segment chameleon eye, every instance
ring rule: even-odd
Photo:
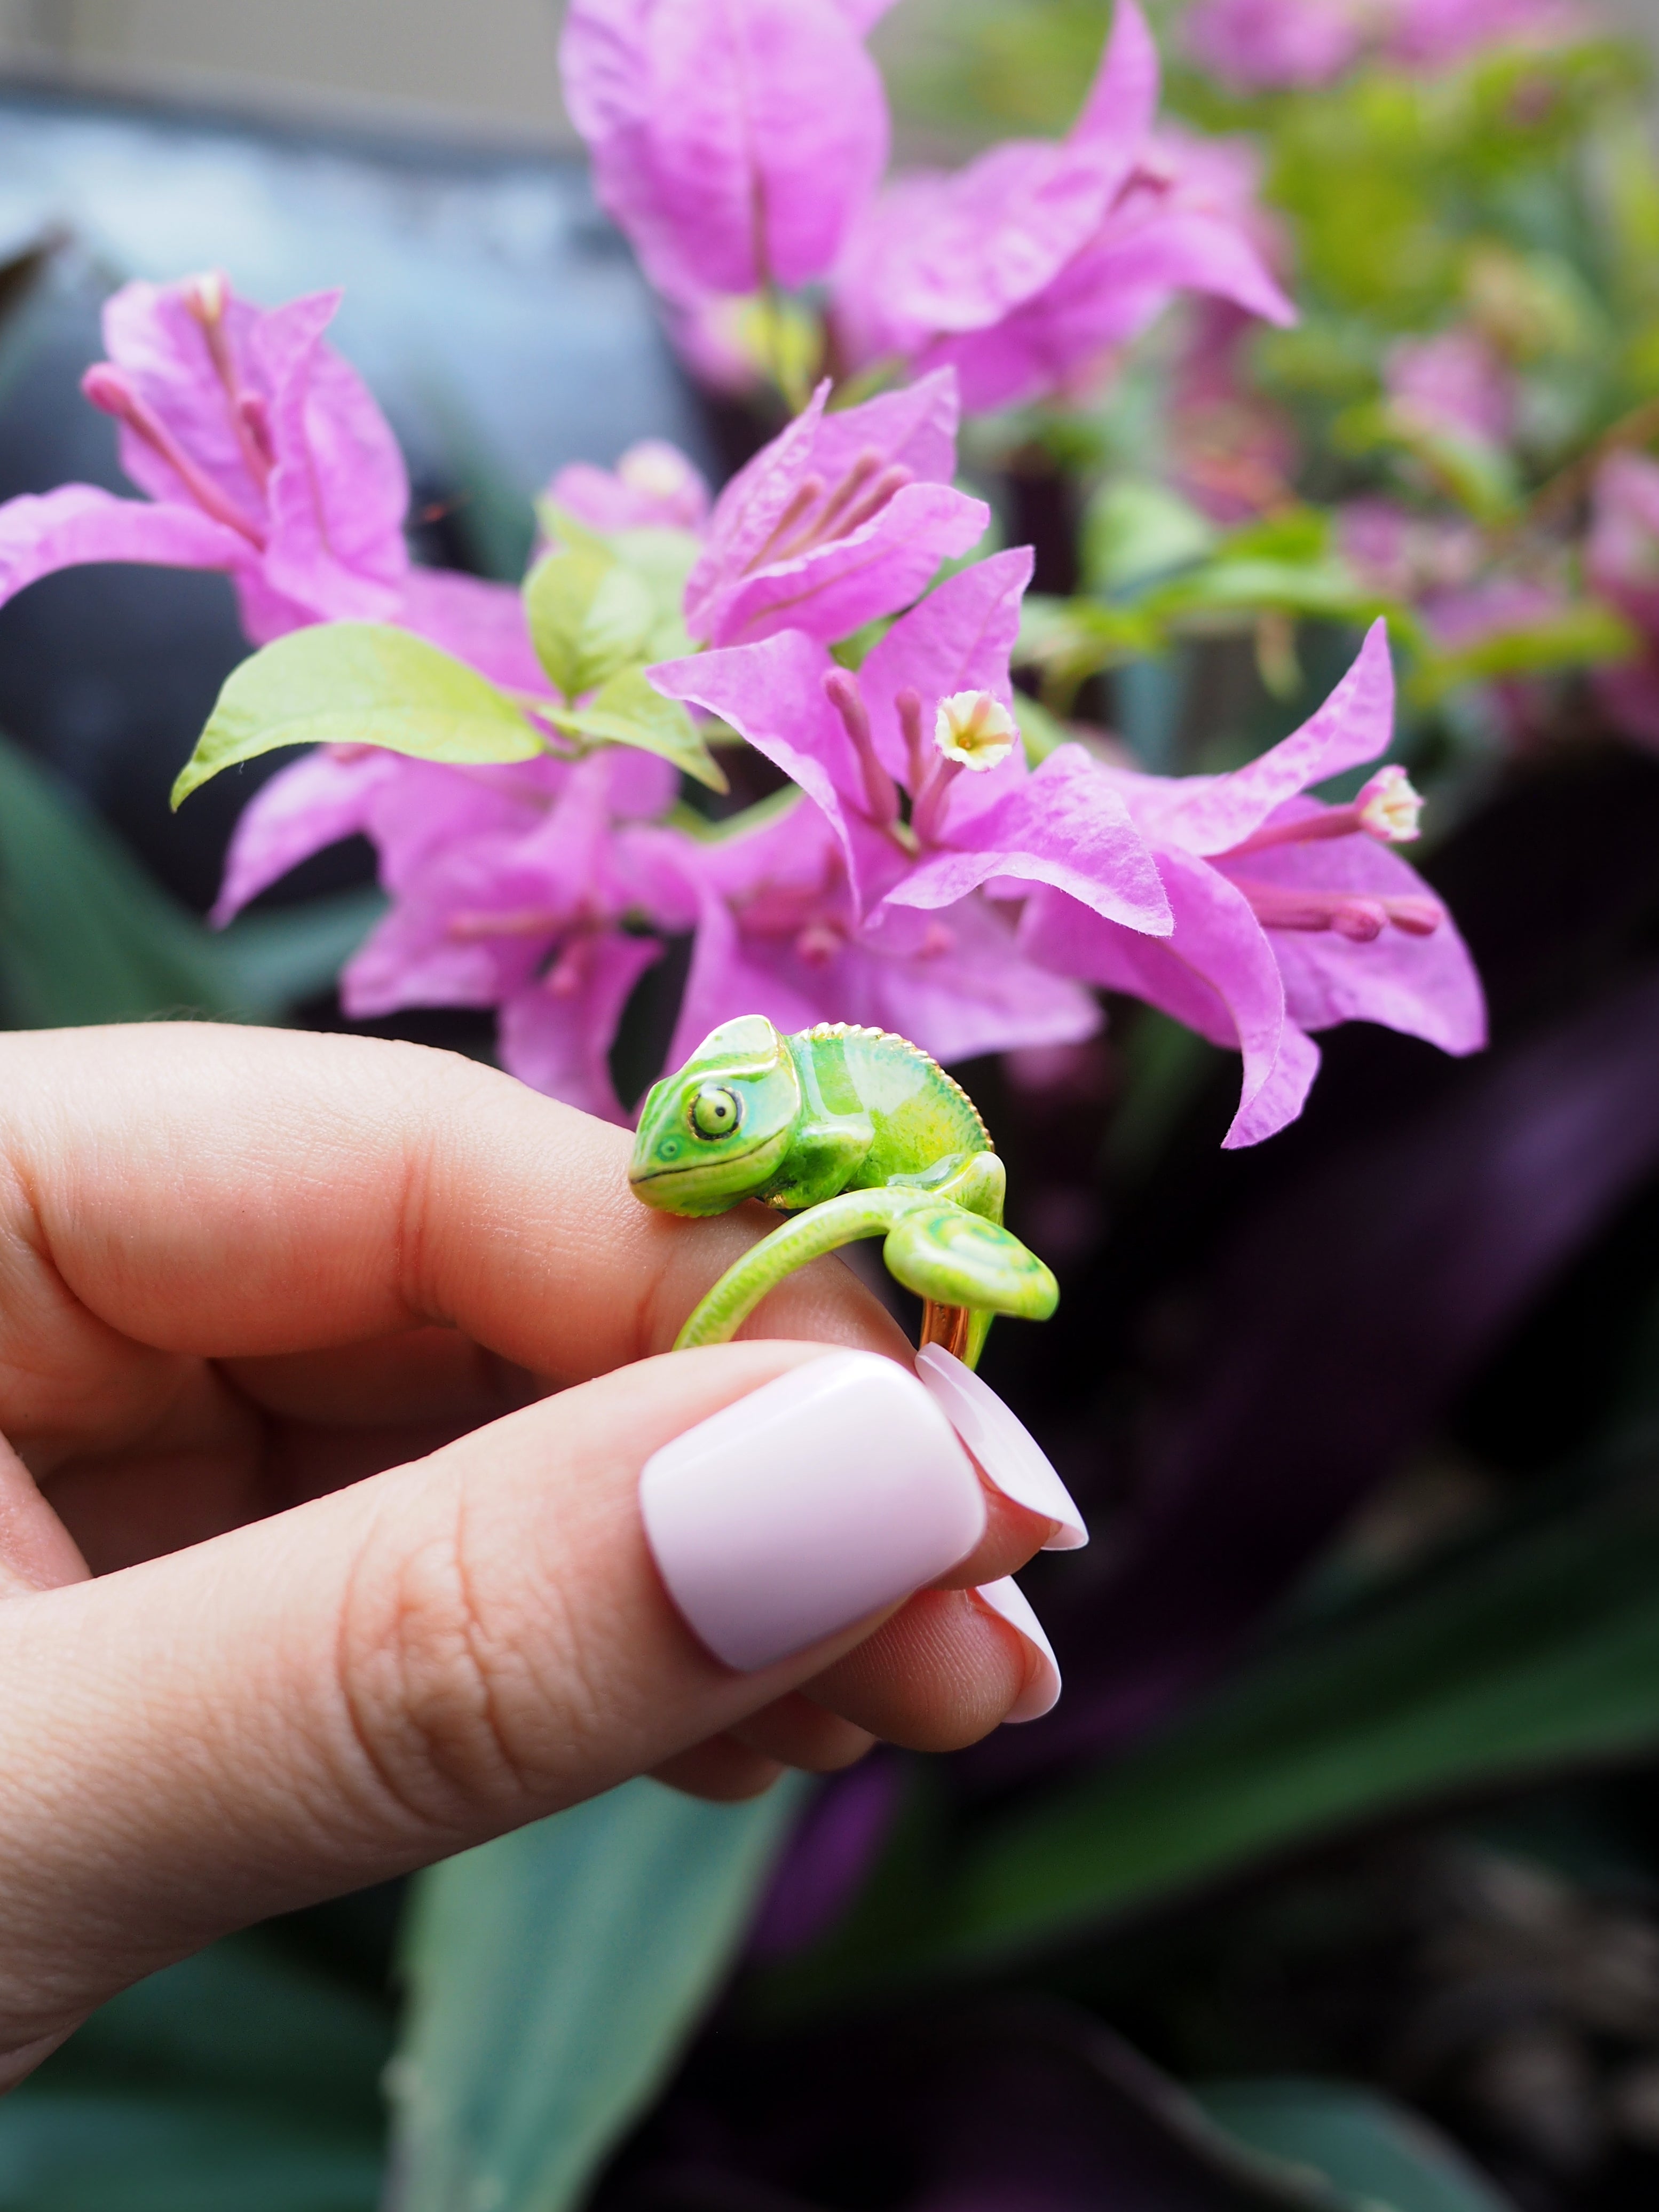
[[[705,1086],[696,1094],[690,1109],[690,1123],[696,1135],[708,1140],[715,1140],[731,1134],[738,1126],[742,1116],[739,1102],[734,1092],[724,1087]]]

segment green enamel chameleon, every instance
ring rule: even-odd
[[[698,1305],[678,1338],[678,1347],[726,1341],[771,1289],[800,1265],[854,1240],[881,1235],[889,1272],[924,1300],[923,1341],[939,1343],[974,1365],[995,1313],[1044,1320],[1054,1310],[1059,1293],[1051,1271],[1001,1225],[1006,1172],[972,1100],[933,1060],[902,1037],[870,1028],[831,1024],[783,1036],[765,1017],[750,1016],[717,1028],[682,1069],[658,1082],[646,1098],[629,1170],[630,1187],[644,1203],[679,1216],[710,1216],[753,1197],[795,1217],[733,1265]]]

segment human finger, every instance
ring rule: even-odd
[[[975,1471],[914,1376],[872,1355],[775,1341],[671,1355],[535,1403],[422,1461],[162,1559],[0,1605],[0,2050],[36,2050],[117,1987],[230,1927],[425,1863],[708,1746],[815,1676],[976,1541],[985,1510]],[[1000,1716],[956,1665],[939,1682],[938,1732],[954,1736],[965,1692],[976,1727]],[[730,1787],[764,1781],[764,1751],[707,1751]]]
[[[276,1360],[441,1326],[547,1382],[577,1382],[665,1349],[701,1293],[768,1225],[741,1212],[690,1223],[640,1206],[627,1187],[627,1135],[458,1057],[374,1040],[172,1024],[0,1036],[0,1426],[38,1474],[149,1432],[191,1388],[187,1362]],[[808,1268],[775,1293],[753,1328],[909,1356],[896,1324],[842,1266]]]

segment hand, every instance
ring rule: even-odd
[[[968,1593],[1027,1559],[1055,1525],[988,1489],[985,1537],[941,1583],[752,1674],[720,1664],[671,1604],[644,1538],[637,1490],[644,1462],[672,1438],[837,1344],[910,1359],[894,1323],[838,1262],[818,1262],[767,1301],[757,1326],[787,1339],[669,1352],[679,1322],[766,1219],[665,1220],[627,1190],[627,1137],[464,1060],[398,1044],[216,1028],[164,1026],[0,1037],[0,2083],[17,2078],[115,1990],[238,1925],[419,1866],[647,1771],[712,1796],[752,1794],[789,1763],[826,1770],[855,1759],[875,1736],[940,1749],[975,1739],[1009,1713],[1042,1665],[1030,1643]]]

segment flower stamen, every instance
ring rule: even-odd
[[[1376,771],[1350,805],[1326,808],[1265,825],[1221,857],[1231,859],[1273,847],[1363,834],[1387,844],[1413,842],[1420,835],[1419,820],[1424,803],[1404,769],[1392,763]]]
[[[835,668],[823,674],[823,692],[842,720],[859,762],[868,815],[881,830],[891,830],[900,820],[900,804],[896,785],[876,751],[867,711],[856,678],[848,670]]]
[[[1233,878],[1263,927],[1303,932],[1331,932],[1357,944],[1374,941],[1390,925],[1412,936],[1431,936],[1444,920],[1444,909],[1431,897],[1383,896],[1279,885]]]
[[[117,418],[153,448],[178,474],[190,495],[210,516],[239,532],[257,549],[264,550],[264,534],[245,515],[190,455],[119,370],[105,362],[88,369],[81,385],[84,394],[93,405]]]
[[[225,325],[225,309],[230,295],[228,282],[221,271],[208,271],[186,281],[180,288],[184,305],[202,328],[208,351],[227,398],[232,426],[246,466],[262,490],[267,483],[272,465],[268,413],[262,402],[242,391]],[[257,408],[260,427],[257,429],[250,412]]]

